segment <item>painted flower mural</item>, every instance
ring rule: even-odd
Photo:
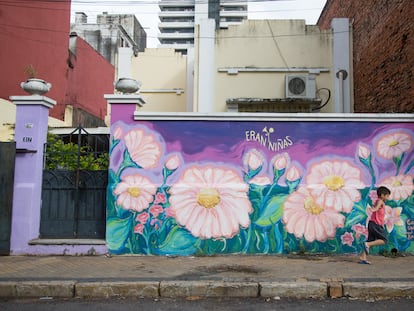
[[[388,232],[392,232],[394,228],[394,224],[396,226],[401,226],[405,224],[401,218],[402,207],[398,207],[392,208],[388,206],[386,206],[385,211],[385,217],[384,219],[386,228]]]
[[[122,177],[120,182],[115,188],[114,192],[117,196],[117,204],[123,208],[127,210],[132,210],[140,212],[148,207],[150,202],[152,202],[157,187],[147,178],[141,176],[137,174],[133,175],[127,175]]]
[[[230,238],[239,232],[240,227],[248,227],[250,223],[249,215],[252,211],[252,207],[247,195],[248,185],[244,182],[237,172],[226,167],[216,167],[212,165],[202,167],[190,167],[185,170],[183,175],[170,189],[170,200],[171,208],[175,216],[178,223],[186,228],[195,236],[203,239],[216,238]]]
[[[326,160],[311,165],[309,173],[306,178],[306,183],[311,190],[312,195],[316,198],[316,202],[320,205],[325,206],[330,209],[334,209],[348,213],[351,211],[354,203],[360,200],[361,196],[359,189],[363,189],[364,185],[361,179],[361,173],[360,169],[356,167],[346,160],[338,160],[334,161]]]
[[[414,190],[413,177],[410,175],[405,175],[399,174],[401,175],[394,176],[390,176],[384,179],[384,180],[379,184],[384,185],[390,189],[391,191],[390,199],[393,200],[403,200],[407,198],[411,195]]]
[[[296,191],[288,196],[283,205],[283,220],[286,226],[286,230],[294,235],[298,238],[304,237],[307,242],[312,242],[316,240],[322,242],[335,237],[337,228],[343,228],[345,217],[336,210],[332,208],[318,204],[317,199],[313,197],[310,191],[305,187],[301,187]]]
[[[132,160],[138,165],[143,168],[152,168],[157,165],[161,155],[161,150],[160,143],[156,141],[154,135],[146,135],[145,131],[141,129],[132,130],[125,135],[125,143],[129,154]]]
[[[299,128],[294,121],[285,123],[277,130],[277,123],[263,125],[264,121],[234,125],[234,131],[229,122],[201,122],[193,121],[179,122],[147,121],[134,124],[116,123],[111,128],[110,164],[107,209],[107,244],[111,253],[119,254],[176,255],[255,254],[277,254],[300,252],[359,253],[367,235],[368,207],[375,203],[377,186],[383,185],[390,187],[392,194],[386,205],[385,223],[389,243],[378,251],[386,251],[396,247],[399,251],[414,253],[412,225],[414,221],[413,147],[414,127],[411,123],[401,127],[385,124],[341,123],[340,127],[333,124],[302,124]],[[320,127],[324,127],[320,134],[315,134]]]
[[[402,132],[391,133],[383,136],[378,140],[376,147],[378,151],[378,155],[386,159],[392,159],[400,156],[406,151],[410,150],[413,144],[412,137],[406,133]]]

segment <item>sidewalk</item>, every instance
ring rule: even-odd
[[[115,256],[110,257],[102,256],[0,256],[0,298],[59,297],[69,298],[74,297],[88,298],[131,297],[250,297],[291,298],[333,298],[345,296],[359,298],[377,298],[414,297],[414,256],[392,258],[380,256],[370,256],[372,265],[358,264],[358,256],[349,255],[337,256],[235,256],[195,257]]]

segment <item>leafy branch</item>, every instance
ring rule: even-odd
[[[95,153],[90,146],[79,146],[73,142],[66,143],[58,136],[48,132],[46,152],[45,169],[52,170],[60,169],[69,170],[77,170],[78,168],[82,170],[104,170],[108,169],[109,163],[109,155],[107,152],[98,154]]]

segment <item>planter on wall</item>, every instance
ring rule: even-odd
[[[42,95],[48,92],[52,86],[51,83],[49,83],[41,79],[34,78],[30,78],[25,82],[21,82],[21,86],[23,90],[31,95]]]
[[[117,80],[114,85],[116,90],[122,93],[134,93],[138,91],[141,85],[142,84],[138,81],[134,79],[130,78],[121,78]]]

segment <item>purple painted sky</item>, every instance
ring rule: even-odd
[[[304,170],[313,162],[323,159],[345,159],[353,161],[355,165],[361,165],[356,155],[359,143],[363,143],[368,146],[373,154],[373,164],[378,176],[395,173],[395,166],[391,160],[386,160],[376,157],[375,143],[378,138],[389,132],[401,131],[410,134],[414,143],[414,123],[347,122],[270,122],[260,121],[256,122],[238,121],[144,121],[136,122],[158,133],[165,142],[165,157],[174,152],[180,153],[185,165],[192,163],[202,164],[214,162],[243,168],[243,158],[247,151],[253,148],[260,150],[265,156],[268,164],[275,155],[284,152],[288,153],[292,161],[298,165]],[[268,145],[264,146],[258,140],[264,137],[268,139],[273,143],[280,139],[286,142],[285,148],[281,148],[277,150],[269,150]],[[403,164],[403,169],[413,159],[414,155],[413,147],[406,155]],[[264,128],[274,130],[267,137]],[[270,167],[264,169],[269,171]]]

